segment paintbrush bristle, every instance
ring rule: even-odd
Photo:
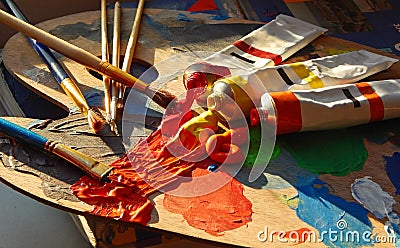
[[[150,97],[153,101],[163,108],[167,108],[170,103],[176,98],[176,96],[169,92],[162,90],[156,90],[149,87],[147,87],[146,91],[146,95]]]
[[[94,107],[93,107],[88,110],[87,117],[89,125],[94,132],[97,133],[102,129],[106,121],[101,112],[98,108]]]

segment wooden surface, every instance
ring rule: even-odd
[[[266,227],[270,230],[279,231],[287,231],[307,228],[318,233],[317,229],[299,218],[289,202],[298,195],[298,191],[286,175],[290,169],[287,164],[296,164],[284,151],[271,167],[269,166],[261,179],[252,184],[246,184],[244,194],[253,204],[253,212],[252,221],[246,226],[226,232],[221,236],[215,236],[189,226],[182,216],[165,210],[162,203],[163,194],[156,194],[151,197],[155,204],[152,219],[146,228],[158,231],[170,232],[188,237],[227,244],[251,247],[288,247],[287,243],[274,242],[273,244],[260,242],[256,235]],[[89,206],[81,202],[73,195],[68,187],[84,174],[77,169],[63,161],[26,147],[13,147],[5,142],[0,144],[2,163],[0,167],[0,180],[26,195],[46,204],[76,214],[88,215]],[[394,142],[400,133],[400,119],[353,128],[347,131],[362,133],[363,140],[369,156],[362,170],[340,177],[328,175],[321,175],[317,177],[331,186],[330,193],[350,202],[355,202],[351,195],[350,186],[357,177],[372,176],[375,182],[379,182],[383,189],[395,197],[396,203],[394,207],[395,212],[400,212],[399,197],[386,174],[382,156],[388,156],[400,151],[398,143]],[[31,128],[36,132],[70,146],[107,163],[111,162],[124,154],[125,148],[120,138],[106,132],[98,136],[92,135],[84,119],[79,115],[72,115],[64,119],[55,121],[46,126]],[[7,68],[17,78],[40,94],[49,97],[55,103],[67,109],[71,108],[70,102],[47,73],[37,82],[25,74],[29,71],[32,77],[34,70],[42,71],[43,65],[30,48],[21,35],[16,35],[7,44],[4,50],[4,60]],[[217,51],[242,35],[242,33],[225,38],[214,37],[209,39],[199,31],[198,37],[183,38],[169,36],[169,39],[162,37],[159,30],[152,29],[151,25],[141,29],[146,31],[138,45],[138,58],[150,64],[156,63],[182,50],[202,50],[207,49]],[[61,36],[71,42],[95,54],[100,55],[100,34],[96,28],[91,32],[91,28],[99,20],[100,12],[90,12],[59,18],[39,25],[53,32],[61,32],[63,25],[74,25],[81,21],[86,24],[82,30],[84,36]],[[289,61],[295,61],[307,59],[316,55],[323,56],[366,47],[330,37],[321,37],[294,56]],[[157,26],[157,28],[167,27],[171,30],[187,30],[200,27],[193,24],[175,20],[178,12],[161,10],[147,10],[146,15],[168,26]],[[69,70],[74,72],[85,93],[91,90],[101,90],[101,81],[95,78],[84,68],[63,58]],[[388,70],[372,77],[373,79],[400,78],[399,62]],[[368,138],[369,133],[378,131],[382,133],[390,133],[392,139],[380,144]],[[385,234],[384,227],[386,219],[378,220],[370,213],[368,217],[374,227],[374,233]],[[8,117],[8,119],[23,126],[32,126],[35,120]],[[216,25],[212,27],[205,24],[204,28],[223,31],[227,26],[215,20]],[[272,179],[288,182],[286,187],[271,187]],[[323,243],[306,243],[296,247],[326,247]],[[199,15],[198,23],[211,22],[207,15]],[[10,163],[10,151],[14,151],[17,161]],[[178,91],[183,91],[183,86],[167,85]],[[241,32],[252,29],[253,25],[242,26]],[[393,247],[393,244],[375,244],[376,247]],[[123,223],[136,227],[135,223]],[[198,15],[187,15],[192,19]],[[140,137],[133,136],[133,142]],[[112,221],[105,218],[100,218],[105,221]],[[124,14],[124,19],[131,16]],[[368,47],[367,50],[377,51]],[[308,134],[303,134],[306,140]],[[268,168],[275,168],[271,172]],[[131,25],[126,24],[125,29]]]
[[[253,212],[252,221],[247,225],[231,231],[227,231],[221,236],[215,236],[198,229],[189,226],[181,215],[171,213],[163,208],[163,194],[155,194],[150,199],[156,204],[148,227],[156,231],[171,232],[176,235],[204,240],[249,247],[256,247],[268,244],[258,241],[257,234],[266,227],[270,230],[284,231],[297,230],[301,228],[307,228],[318,233],[316,229],[299,219],[288,202],[299,193],[294,186],[278,188],[268,188],[269,184],[265,182],[257,182],[253,184],[245,185],[244,194],[253,204]],[[45,204],[79,215],[90,216],[87,212],[92,208],[83,203],[73,195],[69,187],[83,175],[81,171],[64,161],[31,148],[18,146],[12,149],[10,144],[2,143],[0,147],[1,156],[0,173],[1,181],[22,193]],[[64,119],[55,121],[39,128],[38,124],[43,122],[25,118],[8,117],[7,119],[26,127],[54,140],[60,140],[65,144],[107,163],[112,162],[123,154],[125,150],[120,138],[106,133],[96,136],[92,135],[84,119],[79,115],[72,115]],[[369,157],[362,170],[351,174],[345,177],[338,177],[330,175],[322,175],[318,177],[330,185],[333,195],[339,196],[348,201],[353,202],[349,186],[355,179],[370,176],[384,188],[384,190],[394,195],[395,189],[386,176],[384,165],[381,160],[383,155],[389,156],[395,152],[400,152],[399,147],[394,143],[377,144],[365,138],[364,142],[369,153]],[[267,169],[261,181],[278,177],[282,180],[290,182],[290,178],[287,177],[288,164],[293,164],[290,159],[283,157],[274,162],[272,172]],[[384,220],[376,220],[370,213],[369,217],[377,234],[384,235]],[[385,128],[379,123],[353,129],[354,132],[376,130],[383,132]],[[395,133],[400,133],[400,120],[389,121],[391,131]],[[321,243],[305,243],[297,247],[326,247]],[[394,210],[398,213],[400,197],[396,196]],[[277,242],[275,238],[274,247],[287,247],[287,244]],[[139,228],[135,223],[122,223],[125,225]],[[105,218],[101,218],[96,221],[114,222]],[[387,247],[387,244],[376,244],[375,247]],[[14,154],[15,162],[11,163],[10,155]],[[132,137],[133,141],[140,137]],[[395,125],[396,130],[391,129]]]

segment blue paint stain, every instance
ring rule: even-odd
[[[339,197],[329,194],[327,186],[325,183],[317,179],[311,184],[305,185],[298,188],[299,198],[299,203],[296,212],[297,216],[302,220],[315,228],[319,231],[319,237],[328,247],[353,247],[372,246],[372,225],[367,217],[368,211],[358,204],[346,201]],[[370,239],[363,237],[363,233],[368,235]]]
[[[395,152],[392,157],[386,156],[384,156],[384,158],[386,162],[386,172],[389,178],[396,189],[396,194],[400,194],[400,154],[399,152]]]
[[[159,23],[154,20],[149,16],[147,15],[145,15],[142,17],[146,23],[152,27],[165,39],[166,39],[169,37],[168,32],[168,25]]]
[[[227,16],[218,15],[214,15],[209,17],[211,18],[209,19],[216,20],[225,20],[231,18]]]
[[[194,22],[194,19],[188,17],[184,14],[179,13],[177,17],[177,20],[180,21],[190,22]]]

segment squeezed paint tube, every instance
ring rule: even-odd
[[[250,111],[257,106],[262,95],[265,91],[262,84],[251,75],[247,78],[240,76],[234,76],[220,79],[215,82],[212,89],[212,93],[207,98],[207,108],[216,112],[226,121],[230,121],[237,120],[244,117],[249,117]]]

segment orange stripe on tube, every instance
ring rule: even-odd
[[[275,65],[277,65],[281,63],[282,62],[282,58],[280,55],[272,53],[258,49],[249,45],[243,41],[241,40],[239,40],[235,42],[232,44],[242,51],[252,55],[260,58],[264,58],[273,60]]]
[[[273,98],[275,105],[277,113],[277,134],[291,133],[295,132],[299,132],[302,128],[302,122],[301,109],[300,102],[293,92],[287,91],[282,92],[269,92],[270,96]]]
[[[363,82],[364,83],[357,83],[355,84],[358,89],[363,96],[368,100],[370,107],[370,122],[376,121],[383,120],[384,116],[384,105],[382,100],[380,97],[371,86],[367,83]]]

